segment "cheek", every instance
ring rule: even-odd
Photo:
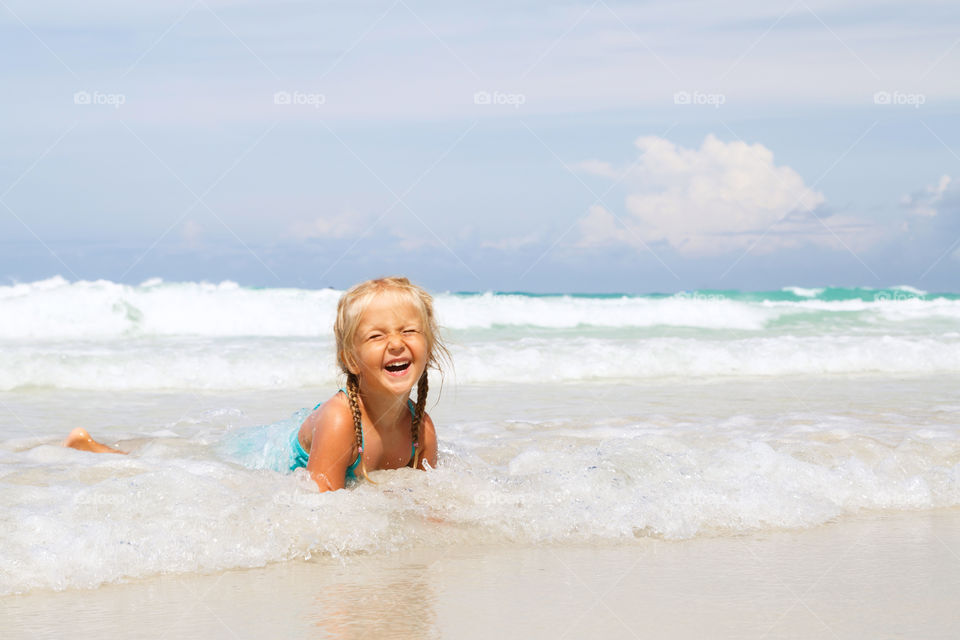
[[[427,360],[428,354],[428,350],[426,342],[422,337],[419,337],[412,346],[419,357]]]

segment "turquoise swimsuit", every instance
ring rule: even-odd
[[[289,470],[292,471],[298,468],[306,468],[310,454],[301,446],[299,439],[299,432],[300,428],[299,426],[290,434],[290,444],[292,451]],[[355,461],[347,468],[346,477],[351,478],[356,478],[355,469],[359,466],[361,459],[363,443],[363,431],[361,427],[361,449]],[[412,401],[408,399],[408,408],[413,419],[415,416],[415,406]],[[416,448],[416,443],[412,443],[411,450],[411,460],[415,456]],[[314,409],[314,411],[324,404],[320,402]],[[340,389],[340,392],[347,394],[346,389]]]

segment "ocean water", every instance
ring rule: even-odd
[[[333,363],[332,321],[339,290],[248,289],[235,284],[71,282],[55,279],[0,288],[0,549],[0,593],[79,588],[169,573],[209,573],[315,556],[385,553],[424,546],[611,543],[628,545],[645,538],[679,539],[812,527],[867,510],[910,511],[960,506],[960,295],[911,289],[790,288],[767,292],[705,291],[643,295],[536,295],[521,293],[436,293],[436,310],[455,364],[431,385],[430,411],[439,427],[439,467],[427,473],[403,470],[373,474],[378,484],[357,483],[340,492],[318,494],[307,475],[248,469],[223,454],[221,443],[240,428],[285,420],[331,395],[340,384]],[[131,452],[129,456],[95,455],[64,449],[57,444],[76,425]]]

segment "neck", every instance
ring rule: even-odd
[[[405,415],[409,413],[407,406],[409,392],[400,396],[396,396],[388,394],[376,394],[365,391],[361,385],[360,394],[363,408],[372,425],[380,432],[398,429]]]

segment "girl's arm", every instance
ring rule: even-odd
[[[437,461],[437,441],[435,427],[432,420],[428,414],[424,413],[421,424],[422,453],[418,464],[418,468],[425,469],[424,463],[430,464],[430,467],[436,467]]]
[[[338,402],[335,398],[326,403],[317,411],[308,418],[312,432],[311,445],[306,469],[319,488],[320,492],[341,489],[345,486],[346,470],[357,457],[356,437],[351,413],[345,402]]]

